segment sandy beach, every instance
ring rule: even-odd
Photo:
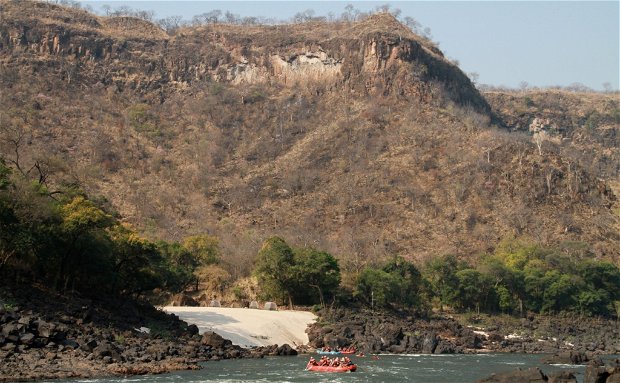
[[[276,344],[281,345],[287,343],[293,348],[308,343],[308,337],[305,331],[308,325],[316,320],[316,316],[312,312],[298,311],[273,311],[243,308],[188,307],[167,306],[162,309],[177,315],[183,320],[191,324],[195,324],[199,327],[200,333],[207,331],[213,331],[225,338],[242,347],[265,346]]]

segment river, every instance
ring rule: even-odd
[[[351,357],[358,366],[358,371],[351,373],[321,373],[304,371],[309,355],[302,355],[295,357],[272,357],[261,359],[249,359],[213,361],[202,364],[204,369],[197,371],[183,371],[160,375],[138,376],[87,380],[83,379],[63,381],[69,383],[81,382],[104,383],[155,382],[195,383],[204,382],[237,383],[274,382],[306,382],[387,383],[408,382],[431,383],[437,382],[446,383],[470,383],[496,372],[539,366],[546,374],[563,369],[575,371],[579,382],[583,382],[584,366],[564,365],[545,365],[540,363],[541,355],[523,354],[494,354],[458,355],[380,355],[378,359]],[[61,383],[62,381],[55,380],[48,383]]]

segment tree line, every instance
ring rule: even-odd
[[[341,303],[345,301],[377,307],[387,307],[427,312],[434,307],[443,311],[448,308],[456,312],[501,313],[524,315],[528,312],[552,314],[563,312],[574,312],[587,315],[620,315],[620,268],[610,262],[593,260],[584,243],[567,243],[557,247],[542,246],[513,239],[504,240],[493,253],[478,256],[475,265],[451,255],[432,258],[418,266],[397,255],[377,265],[364,267],[353,279],[353,285],[347,287],[340,285],[340,270],[337,260],[329,254],[312,249],[297,249],[289,247],[283,239],[273,236],[263,244],[254,271],[261,282],[266,297],[292,302],[325,304],[327,298]]]
[[[76,184],[59,185],[52,191],[41,177],[30,178],[28,173],[8,166],[5,160],[0,157],[0,277],[6,281],[23,282],[39,282],[58,291],[77,291],[85,293],[114,294],[137,296],[158,289],[174,292],[181,291],[197,283],[208,267],[219,262],[219,251],[217,239],[207,234],[191,236],[181,242],[151,241],[144,238],[129,226],[123,223],[120,217],[108,211],[105,200],[90,199]]]
[[[338,260],[329,253],[309,247],[292,247],[279,237],[271,237],[265,240],[254,261],[252,271],[257,280],[261,298],[288,304],[318,305],[354,303],[374,307],[388,307],[428,312],[432,309],[513,314],[575,312],[583,314],[608,316],[620,314],[620,268],[611,262],[595,260],[585,243],[565,243],[555,247],[544,246],[516,239],[508,239],[500,243],[492,253],[480,255],[472,262],[462,260],[453,255],[434,257],[418,265],[396,255],[343,277]],[[190,236],[179,242],[153,241],[144,238],[109,210],[105,200],[90,199],[76,184],[62,184],[51,190],[44,176],[33,177],[0,159],[0,276],[6,281],[39,282],[59,291],[78,291],[88,294],[121,294],[135,297],[158,289],[173,293],[198,288],[199,283],[210,282],[220,285],[224,269],[216,267],[221,261],[218,239],[208,234]]]

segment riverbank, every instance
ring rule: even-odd
[[[446,315],[436,315],[430,318],[417,317],[407,313],[381,312],[362,309],[357,310],[340,308],[318,312],[319,320],[308,329],[309,340],[312,347],[321,347],[325,345],[332,347],[355,345],[361,350],[367,353],[416,353],[439,354],[501,352],[539,353],[558,354],[569,363],[584,363],[588,361],[588,356],[620,353],[620,327],[616,321],[597,318],[570,316],[530,316],[526,318],[518,318],[506,316],[486,316],[454,317]]]
[[[225,359],[258,358],[268,355],[294,355],[298,352],[288,345],[298,346],[302,352],[326,345],[333,347],[353,345],[365,353],[419,354],[506,353],[550,353],[549,363],[585,364],[599,354],[620,354],[620,331],[616,322],[599,319],[566,317],[463,317],[436,316],[431,318],[423,318],[405,314],[346,309],[322,310],[316,320],[311,312],[272,311],[245,309],[172,307],[182,318],[144,303],[112,297],[87,298],[76,295],[60,295],[41,289],[20,286],[0,291],[0,382],[74,378],[89,378],[118,375],[156,374],[177,370],[200,369],[199,362]],[[190,325],[181,319],[196,323]]]
[[[200,332],[197,326],[188,324],[177,317],[146,304],[126,299],[107,297],[94,299],[73,295],[61,295],[31,286],[20,286],[10,288],[0,288],[0,382],[29,381],[46,379],[89,378],[118,375],[158,374],[170,371],[200,369],[199,362],[225,359],[248,358],[260,358],[267,355],[291,355],[297,352],[286,345],[262,347],[248,349],[240,347],[210,331]]]

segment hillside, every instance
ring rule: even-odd
[[[413,260],[449,253],[465,257],[493,249],[502,238],[517,236],[548,244],[582,241],[590,244],[594,257],[620,260],[617,202],[609,183],[618,177],[617,120],[603,118],[592,134],[584,135],[575,129],[560,138],[538,140],[526,129],[538,115],[561,126],[572,117],[572,108],[556,109],[547,95],[534,95],[522,112],[517,112],[518,97],[509,94],[481,95],[465,75],[426,40],[413,34],[389,14],[378,14],[356,23],[311,23],[271,26],[212,25],[182,29],[171,37],[152,24],[133,18],[106,18],[46,3],[2,1],[0,24],[0,128],[2,157],[34,177],[43,178],[52,190],[55,184],[79,183],[92,195],[100,196],[127,221],[152,238],[178,239],[206,231],[219,237],[224,261],[235,276],[246,274],[263,238],[277,233],[298,246],[313,245],[339,256],[345,270],[355,270],[372,260],[397,253]],[[586,109],[612,116],[617,110],[617,96],[586,97],[571,94],[572,102],[592,104]]]

